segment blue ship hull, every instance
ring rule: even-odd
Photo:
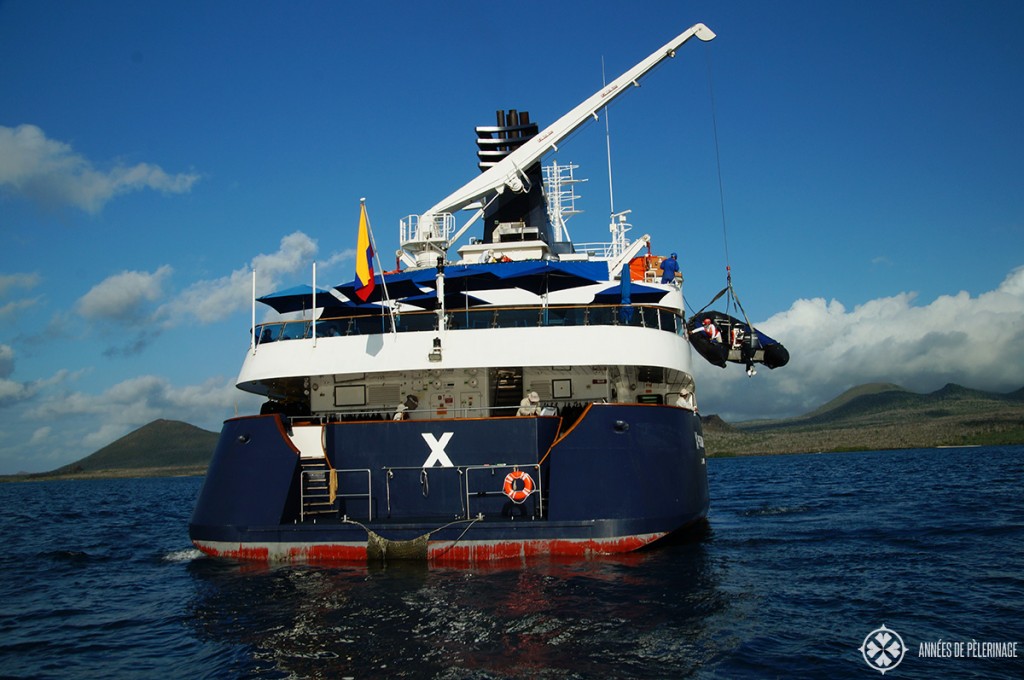
[[[278,414],[227,420],[189,526],[190,535],[196,547],[212,555],[248,560],[324,562],[406,558],[462,563],[525,558],[537,555],[588,555],[636,550],[705,519],[708,508],[708,486],[700,417],[689,410],[661,405],[591,404],[575,423],[566,427],[558,416],[434,420],[333,422],[318,425],[325,458],[302,457],[289,436],[287,420]],[[527,489],[511,473],[531,479]]]

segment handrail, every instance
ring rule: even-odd
[[[655,329],[680,334],[686,320],[680,310],[662,305],[640,304],[592,304],[588,305],[550,305],[487,307],[448,310],[445,321],[446,330],[453,331],[476,329],[579,326],[629,326]],[[317,319],[318,340],[334,336],[375,335],[384,333],[379,315],[328,317]],[[311,321],[307,319],[266,322],[256,326],[256,345],[285,340],[312,339]],[[437,313],[432,311],[413,311],[396,314],[396,332],[437,331]]]
[[[410,423],[425,420],[440,420],[481,418],[480,419],[527,417],[516,415],[520,405],[509,406],[457,407],[446,408],[447,414],[436,415],[433,407],[406,411],[406,418],[395,423]],[[295,415],[281,415],[293,425],[308,425],[317,424],[326,425],[338,423],[356,424],[360,421],[379,422],[394,420],[394,409],[369,408],[356,410],[337,410],[326,413]],[[530,417],[557,417],[538,414]],[[493,416],[492,412],[500,412]]]
[[[368,505],[367,508],[367,521],[372,521],[372,512],[373,508],[372,499],[372,474],[370,468],[352,469],[338,469],[337,473],[358,473],[365,472],[366,476],[366,484],[367,492],[364,494],[360,493],[342,494],[337,495],[341,498],[367,498]]]
[[[471,497],[481,497],[503,495],[503,490],[481,490],[472,492],[468,474],[473,471],[486,470],[493,474],[496,470],[532,468],[535,473],[535,488],[529,496],[537,495],[536,506],[538,516],[543,516],[544,512],[540,463],[502,463],[444,467],[402,466],[386,466],[381,469],[384,473],[387,496],[387,511],[390,516],[391,508],[390,481],[396,471],[404,472],[417,471],[421,472],[421,484],[425,483],[423,476],[432,471],[445,471],[450,470],[458,473],[461,489],[463,506],[462,510],[465,515],[465,519],[471,519]]]
[[[537,512],[540,517],[544,517],[544,511],[542,489],[542,478],[540,468],[540,463],[521,464],[505,463],[497,463],[499,464],[463,466],[463,477],[465,481],[465,505],[466,519],[470,518],[471,511],[469,506],[471,494],[469,476],[470,471],[485,470],[492,472],[499,469],[508,469],[517,470],[523,468],[533,468],[536,474],[535,489],[529,496],[537,495]],[[474,496],[484,496],[505,495],[502,490],[496,491],[476,491]]]
[[[372,521],[372,474],[369,468],[355,469],[337,469],[329,466],[327,471],[315,471],[305,470],[300,473],[300,488],[299,511],[300,521],[304,522],[306,514],[305,506],[307,497],[305,480],[311,479],[329,472],[333,477],[335,473],[366,473],[366,493],[339,493],[331,492],[330,502],[332,506],[337,498],[366,498],[368,503],[367,512],[367,521]]]
[[[463,466],[436,466],[432,467],[416,466],[383,466],[381,469],[384,474],[386,497],[386,507],[387,517],[391,517],[391,480],[394,476],[395,471],[407,472],[410,471],[419,471],[420,475],[420,482],[423,489],[423,496],[429,495],[429,471],[453,471],[458,472],[460,493],[462,488],[461,479],[463,476]],[[464,504],[463,512],[467,511]]]

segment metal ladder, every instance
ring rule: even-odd
[[[301,488],[301,509],[300,520],[304,521],[308,516],[313,518],[336,515],[337,511],[330,499],[329,483],[330,469],[324,458],[300,458],[301,470],[300,478]]]

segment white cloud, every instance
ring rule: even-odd
[[[223,277],[195,282],[179,293],[166,291],[166,284],[174,270],[167,264],[153,272],[126,271],[111,276],[97,284],[77,301],[76,310],[80,316],[95,322],[111,322],[139,331],[132,336],[118,335],[120,345],[107,348],[103,353],[107,356],[126,356],[139,354],[162,332],[183,324],[198,322],[205,324],[217,322],[226,316],[250,307],[252,303],[252,267],[257,270],[257,296],[276,290],[284,277],[292,278],[311,265],[317,250],[316,242],[299,230],[282,238],[278,249],[272,253],[255,255],[250,266],[240,268]],[[347,254],[341,253],[327,259],[332,264],[344,259]],[[0,307],[0,315],[6,308]]]
[[[0,378],[0,405],[20,400],[24,398],[27,392],[27,387],[22,383],[4,378]]]
[[[205,323],[211,323],[221,319],[226,315],[252,306],[252,269],[255,268],[257,277],[257,295],[268,293],[279,287],[282,276],[293,275],[310,266],[317,249],[316,242],[300,230],[281,238],[279,249],[275,253],[257,255],[253,258],[251,266],[238,269],[221,278],[196,282],[158,310],[157,315],[167,327],[174,326],[192,319]]]
[[[69,144],[48,138],[40,128],[34,125],[24,124],[13,128],[0,126],[0,188],[32,199],[45,206],[70,205],[90,213],[98,213],[113,196],[149,188],[166,193],[187,193],[199,179],[199,175],[192,173],[170,175],[158,166],[142,162],[132,166],[117,165],[106,171],[96,169],[88,159],[75,152]]]
[[[179,420],[213,431],[219,430],[221,421],[238,413],[252,413],[258,411],[262,398],[236,390],[231,377],[213,377],[194,385],[174,386],[165,376],[143,375],[120,382],[98,393],[71,390],[69,386],[80,374],[61,370],[50,379],[37,381],[28,386],[35,394],[31,404],[24,400],[10,404],[4,418],[11,426],[0,429],[0,473],[51,470],[89,455],[134,430],[160,418]],[[0,378],[0,390],[5,381]],[[54,422],[54,414],[61,416]]]
[[[258,407],[259,399],[245,395],[236,389],[231,379],[220,377],[209,379],[200,384],[175,388],[164,376],[144,375],[124,381],[112,386],[99,395],[78,392],[69,394],[50,394],[44,402],[42,411],[51,407],[60,411],[69,428],[76,428],[75,440],[81,443],[80,452],[71,458],[87,455],[138,428],[159,418],[175,419],[216,430],[222,420],[232,414],[232,406],[241,400],[245,401],[246,413]]]
[[[0,344],[0,378],[8,378],[13,373],[14,363],[14,350],[8,345],[4,344]]]
[[[6,407],[30,400],[41,390],[58,385],[68,380],[78,377],[81,372],[72,372],[62,369],[57,371],[53,376],[28,382],[21,382],[11,379],[15,370],[15,351],[10,345],[0,344],[0,407]]]
[[[0,274],[0,296],[5,296],[10,291],[16,288],[32,289],[40,283],[41,277],[35,273],[17,273],[13,274]]]
[[[12,293],[16,289],[20,288],[29,290],[34,288],[41,282],[41,277],[35,273],[17,273],[13,274],[0,274],[0,299]],[[27,298],[22,297],[0,304],[0,318],[12,317],[23,310],[28,309],[40,302],[41,296]]]
[[[328,259],[318,264],[318,269],[322,271],[349,260],[353,260],[355,255],[355,248],[350,248],[332,254]],[[350,281],[352,275],[350,274]],[[317,283],[319,287],[321,284]]]
[[[38,304],[41,299],[40,297],[34,297],[11,301],[0,306],[0,318],[12,317],[24,310],[28,309]]]
[[[29,440],[29,445],[35,445],[43,443],[47,441],[51,435],[52,429],[50,426],[43,426],[36,429]]]
[[[139,325],[147,323],[150,315],[146,308],[147,304],[155,302],[164,296],[163,285],[172,272],[171,266],[163,265],[154,272],[126,271],[109,277],[92,288],[77,303],[78,313],[87,319],[116,321],[128,325]]]
[[[998,288],[973,298],[966,292],[941,296],[927,305],[915,305],[916,296],[910,292],[871,301],[848,311],[838,300],[798,300],[787,310],[755,326],[787,347],[792,358],[787,366],[771,371],[762,367],[754,378],[748,379],[739,365],[724,370],[708,365],[695,354],[702,413],[719,413],[728,420],[798,415],[807,412],[854,386],[872,382],[890,382],[921,392],[936,390],[949,382],[987,391],[1008,392],[1024,386],[1024,280],[1024,266],[1011,271]]]
[[[257,295],[263,295],[279,288],[283,279],[303,274],[310,268],[317,250],[317,242],[300,230],[283,237],[276,252],[254,256],[251,265],[234,270],[227,276],[195,282],[178,294],[165,291],[165,285],[174,270],[167,264],[153,272],[125,271],[105,279],[91,289],[76,302],[76,309],[82,317],[96,321],[113,321],[127,326],[146,327],[152,333],[155,320],[165,329],[192,322],[213,323],[227,315],[249,307],[252,299],[252,269],[257,272]],[[347,250],[330,255],[320,269],[351,258],[353,251]],[[137,341],[131,341],[128,346],[111,351],[116,354],[131,354]],[[162,304],[150,306],[164,300]]]
[[[0,344],[0,405],[16,401],[24,397],[27,391],[26,385],[10,379],[14,369],[14,352],[13,348],[5,344]]]

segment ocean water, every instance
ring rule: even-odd
[[[34,678],[528,678],[876,678],[887,654],[886,678],[1024,678],[1024,446],[718,459],[708,460],[713,505],[707,528],[672,545],[627,556],[456,569],[397,563],[371,567],[265,567],[216,561],[198,554],[187,540],[187,522],[202,480],[195,478],[40,482],[0,485],[0,676]]]

